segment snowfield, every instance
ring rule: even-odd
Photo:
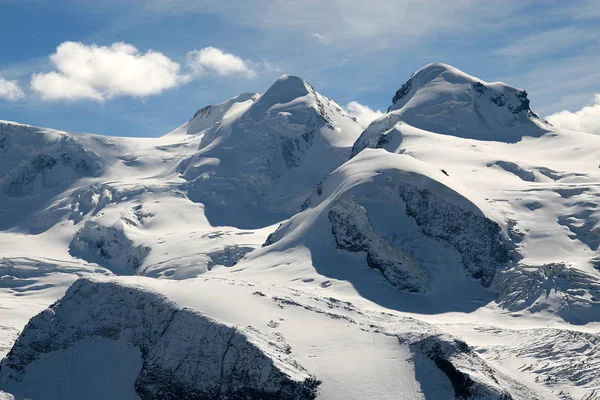
[[[600,205],[600,136],[582,132],[558,130],[532,112],[526,91],[501,83],[489,83],[437,62],[418,70],[395,94],[387,113],[364,128],[345,110],[298,77],[284,75],[263,94],[244,93],[221,104],[202,108],[186,123],[161,138],[134,139],[66,132],[0,121],[0,358],[0,399],[514,399],[600,399]]]

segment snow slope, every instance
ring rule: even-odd
[[[128,398],[132,399],[201,398],[435,399],[440,398],[497,399],[598,399],[600,380],[597,372],[600,286],[599,226],[600,139],[596,135],[555,129],[532,113],[525,92],[501,83],[487,83],[447,65],[433,63],[416,72],[396,94],[388,112],[364,130],[342,108],[297,77],[284,75],[263,94],[244,94],[217,105],[201,108],[191,120],[161,138],[137,139],[64,132],[7,122],[0,124],[0,210],[0,357],[0,398]]]
[[[306,210],[284,223],[267,240],[268,248],[264,251],[277,251],[302,244],[308,247],[315,258],[335,258],[340,250],[357,253],[365,252],[367,265],[379,270],[391,284],[403,290],[425,293],[430,285],[439,284],[441,270],[439,258],[460,258],[468,274],[481,280],[484,286],[490,286],[497,269],[508,263],[508,248],[503,242],[507,240],[499,225],[492,220],[492,211],[485,213],[486,203],[474,193],[447,178],[440,170],[405,155],[390,154],[383,150],[368,150],[364,151],[331,174],[304,204]],[[427,255],[435,254],[437,259],[427,259]]]

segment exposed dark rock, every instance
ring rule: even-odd
[[[500,93],[499,93],[492,97],[490,98],[490,102],[491,102],[499,107],[504,107],[502,106],[506,105],[506,102],[504,94]]]
[[[476,82],[472,84],[473,88],[479,95],[479,97],[484,94],[487,89],[487,87],[480,82]]]
[[[486,217],[477,215],[449,202],[444,201],[425,189],[418,189],[412,186],[405,184],[400,186],[400,195],[406,203],[406,211],[409,216],[413,217],[426,235],[445,240],[455,248],[462,256],[463,265],[474,278],[481,280],[483,286],[489,287],[498,268],[506,264],[509,259],[506,244],[502,237],[500,226]]]
[[[427,286],[429,279],[417,263],[398,246],[394,246],[375,232],[370,223],[366,211],[351,198],[343,198],[337,200],[331,208],[328,215],[332,228],[332,233],[336,241],[337,248],[352,252],[367,252],[367,265],[372,268],[378,269],[389,282],[397,288],[411,292],[423,291]]]
[[[520,394],[532,397],[518,397],[523,398],[539,399],[535,393],[530,392],[527,388],[510,382],[510,378],[506,377],[491,369],[465,342],[442,335],[433,334],[409,343],[411,350],[423,355],[433,362],[438,369],[448,378],[457,399],[478,400],[512,400],[513,397],[507,388]]]
[[[220,265],[224,266],[229,267],[236,265],[238,261],[244,257],[244,256],[255,249],[252,247],[247,247],[235,245],[227,246],[222,250],[216,251],[207,254],[210,258],[209,262],[207,263],[207,267],[209,270],[216,265]]]
[[[408,81],[404,83],[401,87],[395,94],[392,100],[392,104],[396,104],[397,102],[403,98],[411,91],[412,87],[412,81],[410,78]],[[388,109],[389,113],[390,109]]]

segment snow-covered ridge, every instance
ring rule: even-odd
[[[190,135],[203,133],[210,128],[215,129],[215,125],[219,125],[226,115],[228,113],[245,102],[254,100],[260,95],[252,93],[243,93],[222,103],[215,105],[209,105],[199,109],[189,121],[180,127],[166,135],[172,136],[183,133]]]
[[[346,329],[339,332],[333,342],[347,343],[349,334],[371,337],[371,352],[380,352],[382,345],[409,352],[410,359],[393,359],[390,365],[410,375],[394,375],[403,381],[402,393],[411,398],[432,397],[436,398],[495,399],[539,399],[538,394],[490,366],[465,343],[439,331],[435,327],[407,318],[399,318],[389,314],[358,309],[350,303],[341,303],[332,297],[324,299],[297,293],[291,297],[280,294],[269,295],[251,286],[229,282],[217,285],[220,292],[225,288],[237,299],[241,295],[255,307],[258,319],[264,321],[265,313],[275,313],[286,317],[272,319],[267,325],[268,332],[252,326],[224,324],[187,306],[196,303],[171,293],[167,298],[168,287],[154,288],[151,282],[135,284],[118,279],[82,279],[72,286],[63,299],[32,319],[3,363],[0,372],[0,386],[19,397],[42,397],[52,399],[70,397],[87,384],[97,391],[89,398],[99,398],[108,388],[96,387],[103,382],[85,375],[86,363],[103,362],[102,356],[96,355],[99,360],[85,358],[94,354],[93,348],[104,350],[108,355],[117,350],[123,359],[106,377],[126,376],[139,399],[221,398],[244,399],[311,399],[324,394],[329,398],[364,398],[345,382],[352,374],[337,363],[339,371],[326,369],[323,383],[298,363],[296,351],[303,348],[301,332],[287,329],[285,335],[279,331],[291,314],[304,321],[315,321],[323,330],[312,333],[321,340],[309,341],[314,348],[323,346],[323,339],[345,325]],[[80,364],[84,373],[68,372],[53,380],[53,372],[37,373],[43,368],[50,368],[64,361]],[[234,321],[246,312],[235,311],[235,304],[223,304],[218,309],[208,306],[212,313],[221,313]],[[113,389],[112,395],[122,399],[127,392],[127,383],[119,380],[120,386]],[[197,282],[189,288],[209,289],[208,297],[214,296],[208,285]],[[383,360],[373,361],[371,368],[381,373]],[[336,345],[323,347],[319,353],[336,351]],[[376,379],[370,370],[361,373]],[[79,359],[73,358],[77,351],[83,351]],[[76,377],[83,378],[84,382],[71,381]],[[394,393],[384,393],[385,397],[393,398]],[[285,340],[288,336],[292,341],[292,346]]]

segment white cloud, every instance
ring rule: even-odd
[[[220,49],[212,47],[207,47],[200,50],[194,50],[188,54],[188,66],[198,75],[203,74],[206,70],[210,70],[220,75],[228,75],[239,74],[244,75],[249,78],[255,77],[257,73],[250,67],[248,63],[239,57],[229,53],[226,53]]]
[[[13,80],[7,80],[0,77],[0,98],[11,101],[15,101],[21,99],[25,97],[25,95],[23,91],[17,82]]]
[[[68,41],[60,44],[50,58],[57,71],[32,75],[31,86],[45,100],[66,99],[70,100],[91,99],[100,101],[119,96],[128,96],[144,97],[158,94],[186,82],[188,77],[180,73],[180,65],[161,53],[150,50],[143,54],[132,45],[120,42],[108,46],[86,45],[82,43]]]
[[[311,36],[315,41],[321,44],[325,45],[329,43],[329,38],[321,34],[317,33],[312,33]]]
[[[600,134],[600,94],[595,94],[595,102],[592,106],[587,106],[578,111],[574,112],[564,110],[549,116],[546,119],[555,126],[560,128],[587,132],[591,133]]]
[[[356,118],[359,124],[366,128],[372,121],[385,114],[379,110],[374,111],[370,108],[355,101],[352,101],[345,106],[346,110],[352,115]]]

